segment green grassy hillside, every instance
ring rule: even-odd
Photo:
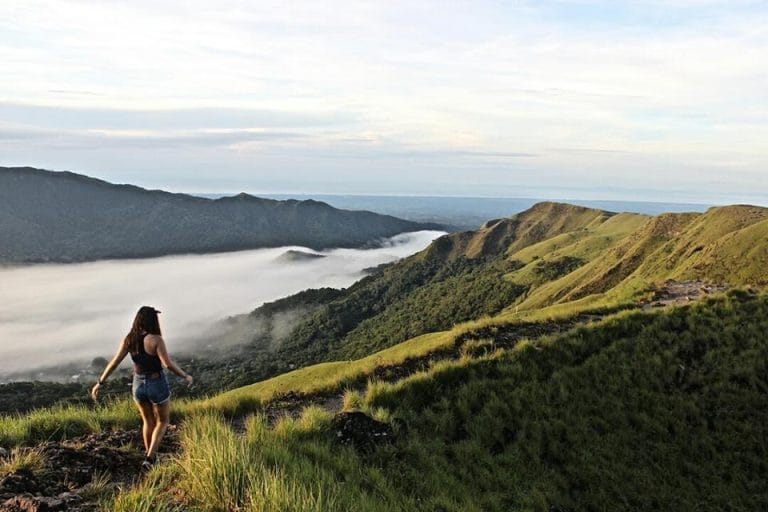
[[[216,333],[222,339],[231,331],[236,339],[227,344],[247,343],[239,349],[220,353],[214,351],[183,363],[201,377],[195,393],[211,393],[244,385],[318,362],[360,358],[424,333],[451,329],[456,324],[484,317],[498,317],[507,321],[544,319],[587,309],[636,304],[668,279],[690,280],[735,286],[768,284],[768,209],[748,206],[715,207],[703,214],[666,214],[655,217],[625,213],[618,214],[558,203],[541,203],[513,217],[491,221],[478,230],[445,235],[418,254],[381,268],[345,290],[311,290],[265,305],[246,317],[230,319]],[[116,384],[112,391],[124,389]],[[4,401],[13,404],[15,398]]]
[[[324,361],[358,358],[425,333],[449,329],[459,323],[497,314],[528,290],[528,284],[503,278],[521,265],[505,256],[511,246],[521,247],[527,243],[536,243],[569,230],[600,224],[613,216],[607,213],[574,206],[543,203],[514,217],[494,222],[476,232],[462,232],[440,238],[422,252],[383,268],[335,296],[327,293],[303,310],[288,333],[279,340],[268,340],[270,329],[255,330],[249,353],[226,362],[226,373],[213,380],[238,384],[271,376],[293,367]],[[294,299],[289,298],[257,309],[250,316],[268,324],[275,315],[296,311],[296,303],[305,303],[306,292]],[[217,366],[204,363],[200,370],[209,375],[218,375]]]
[[[251,418],[240,436],[217,415],[194,415],[187,421],[179,458],[158,468],[143,485],[109,504],[115,510],[130,510],[149,496],[158,508],[208,510],[426,511],[591,510],[641,511],[650,510],[762,510],[768,507],[768,447],[768,345],[763,334],[768,328],[768,296],[737,292],[699,304],[665,311],[623,313],[561,335],[443,363],[393,383],[370,382],[365,393],[346,402],[400,426],[394,442],[362,451],[336,444],[330,414],[316,407],[307,409],[299,419],[284,419],[271,426],[264,416]]]
[[[552,242],[547,240],[538,252],[532,247],[514,256],[530,261],[535,256],[551,259],[558,255],[581,256],[588,262],[571,272],[531,290],[517,306],[518,310],[533,310],[548,306],[587,299],[593,305],[614,303],[618,301],[636,300],[655,285],[667,279],[698,280],[734,286],[751,285],[761,286],[768,282],[768,268],[763,263],[768,260],[768,209],[749,206],[731,206],[711,209],[703,214],[665,214],[652,218],[637,216],[625,220],[622,226],[629,229],[620,230],[612,237],[602,237],[597,230],[583,234],[564,248],[558,247],[548,254]]]
[[[353,286],[345,294],[296,328],[286,349],[295,355],[298,351],[329,359],[357,357],[425,332],[449,328],[453,324],[483,315],[494,315],[510,305],[519,311],[537,310],[548,306],[583,300],[598,305],[635,300],[664,279],[697,279],[732,285],[763,285],[768,279],[768,266],[763,264],[768,258],[768,209],[744,206],[714,208],[703,214],[666,214],[655,217],[632,214],[617,214],[556,203],[541,203],[511,218],[491,221],[477,231],[452,234],[436,240],[429,248]]]
[[[357,283],[348,289],[343,296],[327,304],[325,308],[308,318],[293,331],[283,350],[295,359],[297,353],[308,354],[310,360],[358,357],[427,332],[447,329],[455,324],[485,315],[495,315],[527,291],[529,283],[503,278],[521,266],[521,262],[505,257],[511,250],[524,248],[569,233],[589,232],[610,221],[614,214],[580,207],[553,203],[541,203],[526,211],[507,219],[490,222],[479,230],[448,235],[437,240],[425,250]],[[605,230],[615,236],[619,228]]]
[[[768,283],[768,209],[744,206],[714,208],[703,214],[666,214],[655,217],[625,213],[618,214],[557,203],[541,203],[513,217],[491,221],[478,230],[442,236],[422,252],[383,268],[339,293],[302,294],[261,307],[250,316],[262,326],[279,323],[285,327],[278,338],[271,328],[254,329],[251,343],[243,353],[224,361],[217,357],[197,359],[197,372],[210,377],[201,388],[213,391],[242,385],[312,363],[359,358],[427,332],[447,330],[459,323],[486,316],[508,320],[574,313],[583,309],[636,303],[667,279],[696,280],[736,286]]]

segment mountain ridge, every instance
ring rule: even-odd
[[[67,171],[59,172],[24,167],[12,168],[0,167],[0,263],[78,262],[101,259],[150,257],[174,254],[218,252],[297,244],[319,250],[334,247],[361,247],[402,232],[440,228],[434,225],[417,223],[371,212],[339,210],[319,201],[283,201],[261,198],[244,193],[217,199],[210,199],[179,193],[146,189],[133,185],[117,184]]]

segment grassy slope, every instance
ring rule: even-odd
[[[514,281],[537,282],[526,275],[530,275],[541,261],[555,261],[565,258],[576,258],[585,262],[585,265],[554,279],[539,283],[540,286],[532,288],[521,303],[522,309],[533,309],[557,302],[574,288],[594,274],[596,267],[603,265],[605,260],[611,256],[610,250],[635,233],[650,219],[646,216],[633,214],[621,214],[607,218],[603,223],[548,239],[510,254],[509,258],[527,263],[519,272],[509,274],[507,278]]]
[[[486,316],[498,316],[501,320],[538,319],[571,314],[580,310],[634,302],[657,282],[669,277],[706,277],[719,282],[724,275],[734,285],[766,282],[766,244],[744,247],[765,234],[766,226],[760,221],[764,208],[732,207],[711,210],[706,214],[671,214],[654,217],[627,213],[619,214],[555,203],[541,203],[513,217],[489,222],[479,230],[452,234],[438,239],[425,250],[388,267],[333,295],[324,296],[298,314],[291,298],[261,308],[254,313],[267,325],[284,312],[297,322],[282,340],[268,339],[272,329],[256,330],[249,350],[226,361],[219,358],[198,358],[193,369],[206,377],[197,388],[211,392],[228,389],[280,374],[290,368],[338,360],[357,359],[422,334],[451,329],[455,324]],[[687,268],[695,262],[683,252],[689,247],[703,247],[696,255],[694,270]],[[740,265],[718,263],[723,255],[737,259],[744,252]]]
[[[409,420],[413,434],[401,449],[409,463],[399,464],[400,457],[387,458],[394,479],[404,489],[415,484],[414,494],[442,496],[434,502],[452,502],[454,509],[506,510],[516,508],[546,510],[756,510],[768,507],[768,493],[763,483],[768,476],[768,448],[764,442],[768,435],[768,347],[763,334],[768,326],[768,297],[755,298],[739,295],[665,313],[623,315],[595,328],[582,328],[536,347],[526,346],[497,358],[444,368],[394,385],[375,386],[368,395],[371,402]],[[427,471],[440,475],[440,483],[418,478]],[[454,464],[456,460],[473,460],[472,469]]]
[[[741,206],[714,208],[703,214],[666,214],[655,217],[633,214],[619,214],[555,203],[541,203],[513,217],[490,222],[477,231],[458,233],[440,238],[422,252],[351,288],[349,292],[298,328],[286,349],[289,353],[307,352],[326,359],[358,357],[426,332],[446,329],[457,323],[484,315],[495,315],[507,308],[505,318],[513,318],[512,312],[537,312],[546,307],[571,304],[578,308],[608,306],[637,299],[657,283],[668,278],[703,279],[735,285],[766,284],[768,277],[768,208]]]
[[[768,267],[764,264],[768,259],[768,209],[748,206],[732,206],[711,209],[704,214],[666,214],[646,219],[638,228],[636,223],[644,217],[638,216],[625,220],[627,229],[617,231],[612,240],[602,239],[596,230],[594,234],[584,235],[573,244],[555,250],[549,254],[536,252],[535,246],[513,256],[525,259],[540,254],[550,258],[559,254],[585,257],[589,262],[572,272],[529,292],[516,307],[521,310],[534,310],[557,304],[580,301],[594,306],[603,305],[635,299],[655,284],[669,278],[682,279],[698,279],[733,285],[765,285],[768,281]],[[585,250],[578,244],[586,239],[589,250]],[[603,250],[596,249],[598,240],[604,241]]]
[[[444,332],[432,333],[420,336],[357,360],[321,363],[289,372],[281,375],[218,395],[205,402],[209,406],[218,411],[229,412],[242,408],[242,404],[254,400],[260,403],[265,403],[274,397],[291,391],[301,393],[314,393],[334,390],[342,388],[348,383],[358,379],[362,376],[372,373],[375,368],[397,364],[409,358],[419,357],[450,346],[459,330],[452,332]]]
[[[311,362],[363,356],[427,332],[449,329],[455,324],[483,316],[496,314],[522,294],[526,285],[502,278],[520,265],[504,256],[513,248],[523,248],[554,236],[599,226],[613,216],[608,212],[555,203],[541,203],[520,214],[493,222],[476,231],[462,232],[440,238],[425,250],[353,285],[348,291],[297,327],[277,358],[295,358],[301,353]]]
[[[182,501],[182,508],[264,510],[382,511],[387,510],[477,511],[482,510],[757,510],[768,508],[768,495],[764,483],[768,475],[768,397],[768,346],[763,335],[768,327],[768,297],[740,292],[692,306],[650,313],[624,313],[594,325],[531,344],[523,342],[510,351],[443,364],[394,384],[370,383],[363,405],[381,419],[400,417],[408,427],[396,444],[362,454],[332,444],[328,414],[312,408],[300,420],[285,420],[271,429],[258,417],[247,423],[246,435],[239,437],[216,417],[198,416],[189,421],[179,463],[161,467],[144,486],[121,496],[115,510],[130,510],[130,504],[144,496],[152,496],[159,505]]]

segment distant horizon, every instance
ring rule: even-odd
[[[697,206],[724,206],[739,203],[724,203],[720,204],[708,203],[700,203],[684,201],[660,201],[621,199],[601,198],[590,199],[580,198],[552,198],[529,196],[502,196],[458,195],[405,194],[345,193],[311,192],[292,192],[241,191],[237,192],[217,193],[196,192],[198,193],[180,192],[199,197],[231,197],[243,193],[257,197],[271,198],[278,196],[290,197],[301,196],[310,198],[318,196],[339,197],[419,198],[474,199],[519,200],[533,200],[545,202],[559,202],[566,203],[573,201],[631,203],[666,204],[675,204]],[[764,206],[755,203],[754,206]]]
[[[345,192],[339,191],[331,192],[325,191],[313,192],[301,191],[267,190],[247,187],[236,191],[231,190],[219,191],[186,189],[182,187],[176,187],[116,180],[101,176],[86,173],[73,169],[59,169],[42,167],[26,164],[9,165],[0,162],[0,168],[28,168],[57,173],[71,173],[107,182],[116,185],[131,185],[150,190],[157,190],[205,198],[230,197],[243,193],[257,197],[279,196],[284,197],[300,196],[309,198],[316,196],[349,197],[432,198],[479,199],[502,200],[524,200],[551,201],[568,203],[581,201],[590,202],[603,202],[684,205],[689,205],[697,207],[710,207],[734,205],[739,204],[768,207],[768,199],[761,201],[740,200],[722,201],[708,201],[704,199],[661,199],[653,200],[642,198],[629,198],[622,196],[609,195],[588,197],[570,197],[551,195],[474,195],[422,193],[417,192],[409,193],[402,192],[382,193],[359,191]]]

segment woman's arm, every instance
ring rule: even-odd
[[[110,375],[119,365],[123,360],[127,354],[128,350],[124,342],[121,343],[111,361],[107,365],[100,377],[98,381],[93,387],[90,394],[95,401],[98,397],[99,387],[103,384]]]
[[[168,368],[171,371],[178,376],[184,378],[187,382],[188,387],[192,385],[193,379],[191,376],[178,367],[170,357],[167,351],[167,348],[163,339],[161,336],[152,336],[156,341],[156,353],[164,367]]]

